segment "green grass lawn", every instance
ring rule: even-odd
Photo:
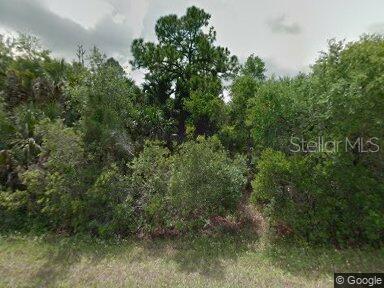
[[[308,248],[297,245],[270,245],[264,241],[249,236],[240,235],[213,238],[203,237],[172,240],[114,241],[68,238],[49,236],[42,237],[24,236],[0,236],[0,287],[333,287],[333,272],[384,272],[384,250],[365,249],[361,250],[344,250],[340,251],[330,248]]]

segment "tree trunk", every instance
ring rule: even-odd
[[[185,111],[182,109],[180,109],[180,113],[178,119],[178,140],[179,144],[184,142],[186,133],[186,111]]]

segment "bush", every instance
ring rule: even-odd
[[[81,137],[73,128],[67,128],[60,122],[43,121],[35,126],[35,134],[42,139],[41,151],[37,163],[29,166],[28,170],[20,169],[19,173],[25,189],[20,189],[16,191],[7,190],[1,193],[1,205],[10,213],[14,215],[22,214],[29,221],[33,221],[54,229],[66,229],[73,230],[75,226],[79,224],[82,214],[80,213],[82,192],[82,182],[79,174],[80,168],[83,163],[83,151]],[[18,223],[15,228],[23,228]]]
[[[129,184],[129,178],[121,173],[116,165],[112,165],[109,167],[105,168],[103,172],[99,175],[92,187],[87,192],[86,202],[87,208],[87,225],[90,232],[105,237],[116,235],[121,235],[126,236],[133,232],[135,228],[135,220],[133,216],[133,198],[130,193]]]
[[[107,166],[101,172],[93,166],[85,156],[81,134],[73,128],[65,127],[62,122],[43,121],[36,126],[35,132],[38,137],[42,139],[41,151],[38,163],[32,166],[21,174],[21,178],[25,186],[25,190],[12,191],[8,190],[0,193],[0,205],[5,211],[6,220],[13,219],[13,223],[1,222],[2,226],[12,226],[19,229],[24,227],[17,219],[28,219],[29,223],[37,223],[53,230],[72,233],[90,233],[105,237],[113,235],[126,235],[134,231],[133,208],[129,178],[121,173],[116,165]]]
[[[173,168],[169,186],[169,192],[172,204],[174,208],[172,216],[175,216],[181,226],[186,226],[198,228],[205,224],[211,216],[217,215],[224,216],[234,213],[241,198],[243,186],[245,183],[245,162],[243,158],[236,161],[231,160],[227,155],[219,141],[215,138],[206,139],[201,138],[196,141],[187,142],[182,145],[179,151],[175,156],[173,163]]]
[[[168,214],[169,203],[167,203],[168,197],[168,188],[171,175],[171,166],[173,159],[170,154],[170,151],[159,142],[151,142],[147,141],[141,154],[133,160],[131,167],[132,171],[131,182],[130,186],[132,191],[132,196],[134,200],[135,212],[135,217],[138,228],[147,231],[152,230],[157,227],[163,227],[168,226],[169,219]]]
[[[13,127],[11,122],[8,118],[8,116],[5,110],[5,109],[1,93],[0,94],[0,150],[5,149],[7,145],[12,138],[14,131],[14,127]]]
[[[245,162],[242,158],[234,161],[228,157],[219,141],[215,138],[205,139],[201,138],[197,141],[186,142],[172,157],[169,150],[155,142],[148,142],[140,156],[133,161],[131,183],[135,205],[135,216],[140,220],[139,227],[150,232],[157,228],[176,228],[184,230],[201,228],[211,216],[226,216],[235,212],[242,194],[242,189],[245,182]]]
[[[303,239],[312,243],[323,244],[331,242],[338,245],[358,245],[364,243],[378,244],[382,239],[384,231],[384,221],[377,215],[382,215],[384,211],[382,204],[384,200],[384,185],[377,180],[372,173],[362,165],[356,165],[348,155],[334,155],[286,156],[282,153],[266,149],[263,153],[257,168],[259,172],[252,183],[253,187],[252,202],[261,206],[265,214],[269,219],[276,232],[281,232],[282,227],[296,238]]]

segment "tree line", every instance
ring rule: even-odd
[[[216,31],[209,25],[210,15],[198,7],[189,7],[184,16],[170,15],[159,18],[155,27],[157,40],[152,43],[139,38],[132,42],[132,68],[145,71],[144,83],[138,87],[117,60],[107,57],[96,47],[86,51],[79,45],[76,61],[70,62],[52,57],[49,51],[42,48],[36,38],[25,35],[1,38],[0,49],[0,224],[1,230],[52,231],[71,234],[86,233],[103,237],[115,236],[181,234],[203,231],[218,219],[226,223],[243,223],[232,227],[245,227],[251,220],[244,206],[256,208],[267,220],[271,237],[287,237],[316,244],[355,245],[380,245],[384,238],[383,136],[384,94],[384,37],[377,35],[364,35],[357,41],[348,43],[331,40],[327,51],[322,53],[308,73],[290,77],[267,77],[265,64],[260,57],[251,54],[243,64],[227,48],[216,45]],[[335,148],[334,143],[345,139],[354,144],[345,149],[314,151],[307,149],[319,136],[328,139],[331,148]],[[293,139],[305,139],[305,149],[293,150]],[[230,101],[224,101],[224,89],[229,91]],[[369,149],[373,144],[380,148],[371,153]],[[367,151],[362,151],[360,145],[366,145]]]

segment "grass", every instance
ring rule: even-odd
[[[218,238],[200,237],[171,240],[135,241],[104,241],[91,239],[49,236],[40,237],[7,235],[0,237],[0,287],[333,287],[333,272],[384,272],[384,250],[365,249],[359,250],[337,250],[330,248],[312,248],[296,245],[271,245],[262,240],[244,235],[226,236]]]

